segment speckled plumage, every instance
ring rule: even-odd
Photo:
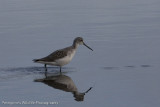
[[[88,48],[92,50],[93,51],[90,47],[89,47],[83,42],[83,38],[79,37],[78,37],[74,39],[73,44],[72,46],[67,47],[63,49],[57,50],[52,53],[49,55],[43,58],[37,59],[32,60],[37,63],[40,63],[45,64],[46,72],[47,70],[46,65],[49,65],[60,66],[60,72],[61,70],[61,66],[63,66],[69,63],[72,59],[73,58],[78,47],[78,46],[83,44],[84,45]]]

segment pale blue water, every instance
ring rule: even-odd
[[[51,102],[58,102],[58,104],[52,104],[48,106],[65,107],[77,106],[75,107],[90,106],[95,107],[99,106],[118,107],[159,107],[160,103],[160,96],[159,92],[160,88],[159,82],[160,80],[159,76],[160,62],[159,52],[160,40],[160,0],[136,0],[132,1],[124,0],[72,0],[5,0],[0,0],[0,83],[0,107],[11,106],[8,104],[3,104],[3,101],[12,102],[32,101]],[[41,82],[33,82],[37,79],[45,79],[43,65],[33,63],[31,59],[44,57],[53,51],[71,45],[75,37],[82,36],[86,44],[93,48],[93,52],[89,50],[84,46],[80,46],[76,54],[71,63],[65,66],[62,70],[64,75],[71,79],[69,80],[74,82],[74,86],[82,93],[93,87],[89,92],[84,95],[84,101],[75,101],[73,93],[57,89]],[[49,75],[54,76],[58,75],[59,68],[49,68]],[[13,106],[28,106],[28,104],[13,104]],[[42,104],[29,104],[37,107],[45,105]]]

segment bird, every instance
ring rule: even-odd
[[[80,46],[78,45],[83,45],[87,47],[89,49],[93,51],[94,50],[87,45],[85,43],[82,37],[76,37],[74,40],[72,45],[68,47],[61,49],[57,50],[53,52],[47,56],[39,59],[34,59],[33,62],[38,63],[44,64],[45,71],[47,72],[47,65],[58,66],[60,67],[60,74],[61,72],[61,67],[67,64],[71,61],[74,56],[76,52],[78,47]]]

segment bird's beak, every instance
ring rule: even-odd
[[[91,48],[83,42],[83,45],[87,47],[89,49],[93,51],[93,49]]]

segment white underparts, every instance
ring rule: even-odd
[[[63,66],[67,64],[71,61],[75,54],[76,50],[72,50],[67,53],[67,56],[64,57],[56,60],[53,62],[41,61],[37,61],[37,63],[41,63],[44,64],[58,66]]]

